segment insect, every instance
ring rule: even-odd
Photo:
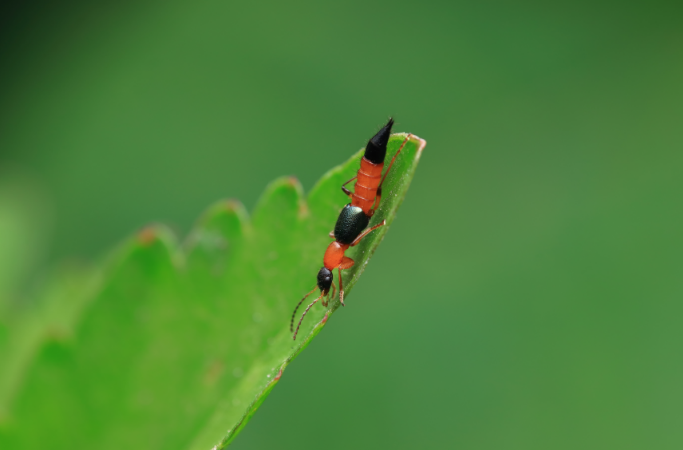
[[[370,228],[367,228],[372,217],[380,204],[382,192],[382,185],[394,162],[411,135],[407,136],[393,157],[386,172],[382,175],[388,142],[394,121],[391,117],[386,125],[379,130],[368,142],[357,175],[341,185],[342,191],[351,198],[351,203],[347,204],[341,211],[333,231],[329,236],[335,240],[327,247],[323,260],[323,266],[318,273],[316,286],[302,298],[295,308],[289,325],[295,340],[301,324],[306,314],[315,303],[322,299],[323,306],[327,306],[330,298],[335,296],[336,288],[333,279],[333,270],[338,268],[339,280],[339,296],[340,302],[344,307],[344,293],[342,281],[342,270],[351,268],[354,264],[354,260],[344,255],[345,251],[356,245],[371,232],[386,224],[385,220]],[[301,304],[317,289],[321,290],[320,296],[310,303],[303,313],[294,332],[293,326],[296,313]],[[353,193],[346,188],[347,184],[356,179]],[[328,295],[332,288],[332,295]]]

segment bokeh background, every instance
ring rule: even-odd
[[[151,1],[5,4],[0,19],[0,180],[19,186],[7,197],[34,218],[19,228],[36,237],[25,253],[31,275],[17,280],[17,289],[29,289],[33,281],[62,259],[95,260],[146,223],[162,221],[185,234],[204,208],[219,198],[234,197],[251,209],[267,183],[280,175],[295,175],[308,190],[324,171],[350,157],[391,114],[397,119],[396,131],[414,132],[429,142],[399,217],[344,308],[291,367],[232,448],[363,449],[385,448],[540,449],[679,449],[683,447],[683,211],[683,12],[678,2],[509,2],[499,1],[287,2]]]

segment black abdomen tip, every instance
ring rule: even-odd
[[[383,163],[386,155],[387,145],[391,133],[391,129],[394,123],[393,118],[390,118],[386,125],[376,133],[376,135],[371,138],[368,143],[365,150],[365,158],[374,164]]]

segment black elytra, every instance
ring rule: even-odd
[[[388,141],[391,134],[391,129],[394,123],[393,118],[390,118],[386,125],[381,129],[371,138],[366,146],[364,156],[367,160],[374,164],[378,164],[383,163],[385,159]]]
[[[334,232],[334,238],[341,244],[350,245],[363,231],[368,226],[370,219],[370,217],[366,215],[360,207],[354,206],[347,204],[342,210],[335,225]]]

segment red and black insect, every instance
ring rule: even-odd
[[[354,260],[344,255],[346,250],[356,245],[369,233],[386,224],[385,220],[370,228],[366,229],[372,217],[380,204],[382,192],[382,185],[396,158],[410,137],[410,134],[405,139],[392,159],[386,172],[382,175],[388,142],[393,124],[393,119],[389,119],[388,123],[371,138],[367,145],[356,176],[344,183],[341,188],[343,192],[351,198],[351,203],[347,204],[341,211],[333,231],[329,236],[336,240],[328,246],[323,259],[324,264],[317,276],[317,284],[297,305],[292,315],[290,326],[290,331],[294,332],[293,339],[295,339],[303,319],[311,307],[318,301],[322,299],[323,306],[327,306],[330,297],[334,297],[336,290],[333,280],[333,270],[338,268],[340,302],[344,307],[344,294],[341,270],[351,268],[354,264]],[[296,312],[305,299],[317,289],[322,292],[304,311],[295,331],[293,325]],[[353,192],[344,187],[353,180],[357,180]],[[332,296],[328,295],[332,287]]]

